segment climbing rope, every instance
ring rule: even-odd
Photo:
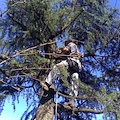
[[[58,90],[56,93],[56,106],[55,113],[55,117],[56,119],[54,120],[57,120],[57,104],[58,100],[57,102],[58,98]]]

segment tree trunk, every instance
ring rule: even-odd
[[[50,89],[49,91],[44,91],[44,95],[42,97],[40,101],[40,105],[39,105],[36,117],[36,120],[53,120],[54,112],[54,91]]]

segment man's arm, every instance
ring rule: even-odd
[[[69,50],[67,47],[66,47],[63,48],[63,52],[64,54],[70,51]]]
[[[65,54],[70,51],[69,50],[67,47],[63,47],[65,48],[61,48],[57,50],[58,55],[59,54],[63,54],[61,53]]]

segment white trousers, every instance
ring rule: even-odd
[[[58,77],[60,77],[60,72],[58,68],[57,67],[57,66],[62,65],[64,65],[68,70],[68,64],[67,60],[64,60],[54,66],[52,70],[50,72],[46,79],[46,81],[49,85],[53,85],[51,84],[56,80],[57,80]],[[72,72],[71,79],[72,77],[71,82],[71,88],[72,92],[70,92],[70,95],[73,95],[73,92],[76,97],[78,94],[78,89],[77,91],[78,87],[77,83],[74,82],[76,81],[74,80],[79,79],[79,74],[76,72],[74,72],[70,71]],[[69,58],[77,62],[79,67],[79,73],[82,69],[81,62],[77,59]]]

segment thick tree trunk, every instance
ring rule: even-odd
[[[36,120],[53,120],[54,112],[54,91],[50,89],[49,91],[44,91],[44,94],[42,98],[41,97],[40,105],[39,105],[36,117]]]
[[[49,91],[44,90],[44,93],[41,99],[40,100],[40,104],[38,108],[36,116],[36,120],[53,120],[54,112],[54,90],[51,88],[49,88]],[[54,44],[49,44],[44,46],[45,53],[53,53],[56,49],[56,43]],[[52,56],[48,55],[45,56],[46,58],[50,58],[50,60]],[[52,42],[51,38],[50,40],[49,38],[48,43]]]
[[[48,102],[44,104],[39,106],[37,113],[36,120],[53,120],[54,112],[54,104],[52,100],[49,100]]]

